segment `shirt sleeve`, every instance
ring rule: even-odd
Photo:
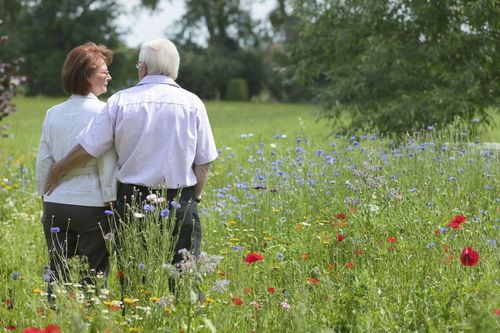
[[[97,160],[97,165],[99,178],[101,186],[102,197],[104,202],[109,202],[117,200],[117,180],[116,176],[117,170],[117,155],[114,148],[110,148],[101,156]]]
[[[55,162],[55,161],[51,154],[50,146],[47,133],[48,127],[47,125],[48,121],[46,115],[42,128],[42,132],[40,141],[38,151],[36,162],[36,177],[38,194],[44,195],[44,188],[50,168]]]
[[[94,157],[99,157],[110,148],[112,147],[113,143],[115,123],[116,118],[112,106],[108,103],[99,113],[95,115],[86,127],[77,135],[76,140],[88,153]]]
[[[200,165],[208,163],[214,161],[218,155],[212,131],[206,110],[203,104],[197,109],[197,138],[196,155],[194,161],[194,165]]]

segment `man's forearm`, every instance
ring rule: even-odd
[[[88,153],[80,144],[77,144],[63,159],[54,164],[49,173],[45,187],[45,193],[50,194],[59,184],[64,174],[73,169],[85,163],[94,157]]]
[[[199,165],[195,165],[194,167],[194,171],[197,179],[197,183],[194,188],[194,192],[196,200],[197,199],[201,199],[201,194],[204,186],[208,180],[209,171],[210,169],[211,163],[206,163],[208,164]]]

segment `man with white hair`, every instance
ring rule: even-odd
[[[207,181],[210,163],[217,158],[217,151],[204,103],[194,94],[182,88],[174,81],[177,77],[179,65],[179,54],[174,44],[167,39],[158,39],[147,42],[142,45],[136,65],[140,82],[135,86],[121,91],[110,97],[106,106],[77,137],[78,143],[66,157],[55,164],[50,173],[45,188],[46,193],[50,194],[59,183],[65,173],[93,158],[101,155],[113,145],[118,155],[118,199],[116,209],[123,222],[125,220],[127,205],[133,204],[132,198],[137,199],[135,203],[143,205],[147,195],[157,190],[166,190],[168,201],[176,200],[177,209],[176,216],[179,227],[175,249],[173,263],[181,261],[179,250],[186,249],[198,256],[200,252],[201,228],[197,207],[202,195],[202,190]]]

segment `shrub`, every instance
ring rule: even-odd
[[[227,100],[236,101],[248,101],[249,97],[249,92],[248,85],[246,80],[241,78],[233,78],[229,80],[227,87],[226,94],[226,98]]]
[[[21,58],[17,58],[13,64],[5,63],[0,59],[0,121],[4,118],[10,114],[15,112],[16,108],[14,103],[12,103],[12,99],[16,93],[15,88],[22,82],[26,80],[26,78],[18,75],[19,71],[19,63],[24,60]],[[0,46],[9,40],[8,36],[0,36]],[[5,127],[0,127],[0,136],[6,136],[2,133]],[[0,28],[3,27],[3,22],[4,21],[0,20]]]

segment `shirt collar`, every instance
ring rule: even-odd
[[[170,77],[163,75],[146,75],[137,85],[137,86],[149,84],[165,84],[180,88],[180,86]]]
[[[70,99],[76,99],[85,98],[89,99],[98,100],[97,96],[96,96],[91,92],[90,91],[88,95],[71,94]]]

